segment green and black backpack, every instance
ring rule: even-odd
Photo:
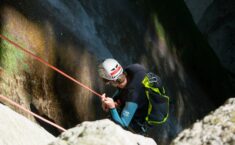
[[[142,82],[145,88],[145,92],[148,100],[149,101],[148,106],[148,113],[145,119],[148,124],[153,125],[157,125],[165,123],[167,121],[169,114],[169,106],[170,98],[167,96],[161,80],[160,77],[153,73],[149,72],[150,73],[147,73]]]

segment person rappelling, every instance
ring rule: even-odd
[[[167,96],[160,77],[153,73],[146,70],[142,65],[138,64],[133,64],[129,65],[123,69],[123,67],[116,60],[112,58],[108,58],[103,61],[98,67],[98,72],[105,84],[110,85],[118,89],[113,97],[109,97],[104,93],[101,98],[102,103],[102,107],[105,112],[110,111],[112,120],[123,127],[127,129],[136,133],[145,135],[149,129],[154,126],[161,125],[167,122],[169,114],[169,108],[170,98],[171,97]]]
[[[170,115],[170,97],[166,95],[166,92],[161,81],[160,77],[153,73],[146,70],[142,65],[138,64],[133,64],[129,65],[123,69],[123,68],[115,59],[111,58],[105,59],[98,67],[98,71],[99,75],[102,79],[107,85],[111,85],[117,89],[113,97],[108,97],[105,93],[101,95],[89,87],[49,63],[43,59],[37,56],[30,51],[19,45],[13,41],[6,37],[0,34],[0,38],[1,38],[15,46],[18,49],[31,56],[36,60],[42,63],[75,83],[88,90],[100,98],[102,102],[102,107],[104,111],[110,111],[113,121],[120,125],[124,128],[136,133],[144,135],[148,135],[148,130],[156,126],[164,126],[166,124],[171,126],[170,133],[171,138],[175,136],[178,131],[174,127],[169,119]],[[38,116],[39,118],[65,132],[65,129],[42,118]],[[2,100],[7,97],[1,96]],[[29,110],[23,109],[27,112],[31,112]],[[13,104],[18,105],[13,102]]]

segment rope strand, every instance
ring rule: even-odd
[[[28,50],[22,47],[13,41],[6,37],[0,34],[0,37],[4,40],[15,46],[17,48],[32,56],[35,59],[48,66],[49,67],[62,75],[67,78],[79,85],[90,91],[96,95],[101,98],[101,94],[98,93],[82,83],[74,78],[70,76],[54,66],[50,64],[41,58],[37,56]]]
[[[19,107],[17,108],[21,109],[26,112],[43,121],[55,127],[64,132],[65,131],[67,130],[62,127],[44,118],[34,113],[20,105],[13,101],[2,95],[0,95],[0,98],[6,101],[14,106]]]
[[[4,40],[15,46],[17,48],[21,50],[27,54],[28,54],[38,61],[39,61],[49,67],[55,71],[59,73],[65,77],[69,79],[77,84],[90,91],[94,94],[101,98],[102,98],[102,95],[93,90],[79,81],[67,74],[62,71],[54,66],[50,64],[41,58],[37,56],[28,50],[22,47],[13,41],[6,37],[0,34],[0,37]],[[23,107],[15,102],[2,95],[0,95],[0,98],[21,109],[37,118],[57,128],[61,130],[62,131],[66,131],[66,129],[40,116]]]

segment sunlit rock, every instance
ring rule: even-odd
[[[205,144],[218,145],[230,145],[235,144],[235,98],[232,98],[228,100],[226,104],[222,106],[209,115],[207,116],[202,120],[197,122],[190,128],[185,130],[179,134],[177,138],[173,141],[172,145],[201,145]]]
[[[79,144],[84,145],[136,145],[156,145],[155,141],[153,139],[144,137],[140,135],[134,134],[128,131],[122,129],[122,128],[111,121],[107,119],[103,120],[101,120],[93,122],[85,122],[81,124],[80,124],[76,127],[69,130],[63,133],[57,139],[57,140],[50,144],[48,145],[75,145]]]
[[[10,109],[4,105],[0,104],[0,133],[1,131],[0,140],[0,145],[47,145],[47,144],[55,139],[55,137],[49,133],[44,129],[38,125],[32,122],[26,118]]]

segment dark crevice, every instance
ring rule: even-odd
[[[61,134],[61,131],[55,127],[35,117],[35,119],[38,123],[40,126],[41,126],[50,133],[57,137],[57,136]],[[37,108],[31,103],[30,106],[31,111],[38,115],[39,115],[44,118],[54,123],[56,122],[44,114],[40,114]]]
[[[218,58],[215,54],[213,50],[209,45],[205,38],[198,29],[192,18],[192,16],[189,11],[183,0],[177,1],[173,1],[167,0],[163,1],[159,0],[150,0],[145,3],[145,7],[148,7],[149,14],[157,14],[159,20],[167,34],[168,39],[172,46],[176,46],[178,55],[182,60],[187,72],[194,78],[196,78],[200,84],[203,88],[205,92],[207,92],[208,96],[211,100],[217,106],[221,105],[227,99],[235,94],[234,89],[231,85],[230,81],[225,69],[221,65]]]

